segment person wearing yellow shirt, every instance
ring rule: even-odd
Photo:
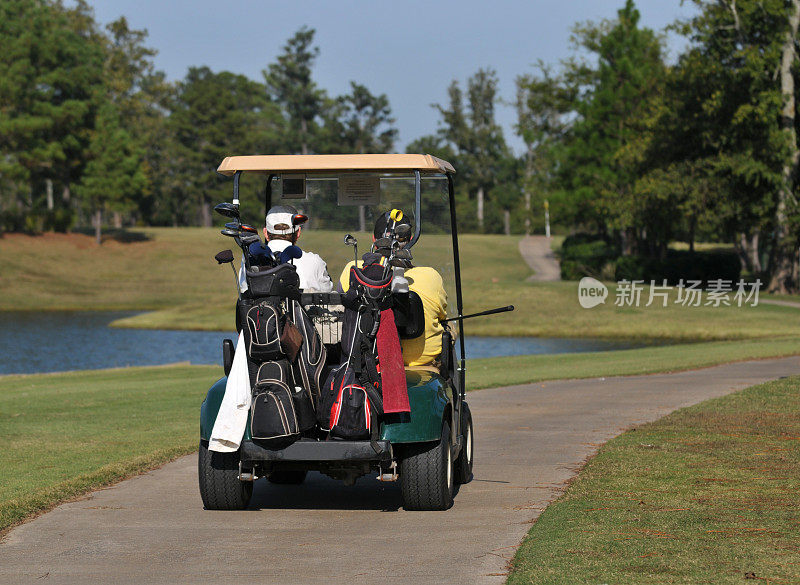
[[[439,359],[442,349],[442,336],[444,329],[439,320],[446,318],[447,304],[447,295],[441,275],[432,267],[415,266],[405,270],[404,276],[408,282],[409,290],[419,295],[424,309],[425,327],[424,333],[418,337],[410,339],[401,339],[403,359],[406,366],[434,365]],[[383,238],[388,228],[389,214],[385,213],[376,221],[373,239]],[[345,267],[340,277],[341,290],[345,293],[349,289],[350,269],[355,262],[351,261]],[[399,223],[411,223],[404,217]],[[361,267],[362,261],[357,265]]]

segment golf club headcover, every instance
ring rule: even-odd
[[[303,256],[303,252],[298,246],[294,245],[290,245],[283,250],[280,254],[280,263],[288,263],[293,259],[297,259]]]
[[[272,250],[271,250],[261,242],[253,242],[247,249],[247,250],[253,258],[257,258],[260,256],[265,256],[271,260],[272,260]]]

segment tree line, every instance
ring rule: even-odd
[[[215,72],[206,67],[190,67],[184,79],[172,84],[152,64],[156,51],[147,46],[147,31],[132,29],[124,17],[100,29],[89,5],[82,0],[69,7],[55,0],[9,0],[0,4],[0,228],[10,231],[66,230],[75,225],[94,225],[99,244],[102,225],[212,225],[212,203],[229,196],[230,185],[214,171],[224,157],[234,153],[296,153],[391,152],[397,135],[387,95],[376,94],[353,80],[346,95],[331,96],[314,82],[311,71],[320,50],[313,44],[314,30],[302,28],[288,40],[275,63],[266,63],[261,81],[227,71]]]
[[[633,0],[627,0],[614,19],[578,24],[573,29],[574,56],[558,64],[541,64],[516,78],[516,95],[505,102],[517,109],[514,130],[525,146],[521,155],[509,148],[494,112],[500,102],[497,74],[482,68],[466,80],[452,80],[444,104],[434,104],[440,118],[436,130],[411,142],[405,151],[435,154],[454,163],[459,173],[457,198],[462,231],[524,233],[542,229],[543,207],[549,204],[554,222],[563,230],[588,232],[615,244],[623,255],[664,259],[671,241],[684,240],[692,251],[697,241],[732,242],[746,271],[769,277],[772,291],[796,290],[798,281],[797,190],[799,156],[796,109],[797,43],[800,0],[694,0],[696,15],[669,27],[688,41],[686,49],[672,62],[667,59],[665,33],[643,27]],[[217,163],[230,153],[332,153],[393,152],[397,135],[389,99],[354,81],[345,95],[333,96],[314,82],[314,65],[320,51],[311,28],[302,28],[287,40],[276,60],[265,65],[260,79],[192,66],[182,80],[170,83],[153,65],[155,50],[147,46],[147,31],[131,29],[124,17],[101,29],[85,0],[67,6],[59,0],[7,0],[0,7],[0,227],[6,230],[60,230],[93,225],[99,240],[102,225],[211,225],[211,204],[228,195],[229,185],[214,173]]]

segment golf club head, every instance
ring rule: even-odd
[[[258,230],[254,227],[250,225],[246,224],[241,224],[239,227],[240,231],[248,233],[258,234]]]
[[[241,236],[241,240],[243,244],[248,245],[256,242],[260,242],[260,237],[256,234],[252,234],[247,233],[243,234],[236,234]]]
[[[233,203],[223,202],[224,203],[217,204],[214,208],[215,211],[220,214],[227,217],[237,219],[239,218],[239,212],[238,207],[232,204]]]
[[[309,218],[306,215],[299,213],[292,215],[292,225],[295,226],[299,226],[307,222]]]
[[[239,236],[239,230],[237,229],[231,229],[226,227],[225,229],[221,230],[220,234],[230,237],[235,237]]]
[[[395,231],[395,235],[398,240],[406,240],[410,239],[412,231],[411,225],[407,224],[401,224],[396,227]]]
[[[227,222],[224,227],[227,229],[233,230],[237,230],[238,231],[241,224],[238,222]]]
[[[389,260],[389,265],[393,267],[397,267],[407,269],[412,267],[411,261],[409,259],[399,258],[393,258]]]
[[[233,254],[231,250],[227,249],[219,252],[214,257],[218,264],[230,263],[233,262]]]
[[[290,260],[295,259],[302,257],[303,253],[299,247],[294,245],[290,245],[283,250],[280,255],[280,263],[288,263]]]
[[[349,246],[353,246],[357,245],[357,239],[351,234],[347,234],[344,238],[344,244]]]
[[[409,261],[412,260],[412,256],[409,250],[400,248],[394,251],[393,256],[396,259]]]
[[[392,246],[392,242],[390,238],[385,237],[379,238],[375,240],[374,244],[373,244],[376,249],[390,249]]]

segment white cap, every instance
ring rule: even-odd
[[[298,213],[297,209],[292,206],[286,205],[280,205],[271,208],[266,215],[266,230],[270,233],[284,235],[294,233],[299,227],[292,225],[292,216]],[[275,226],[285,224],[289,228],[280,229]]]

